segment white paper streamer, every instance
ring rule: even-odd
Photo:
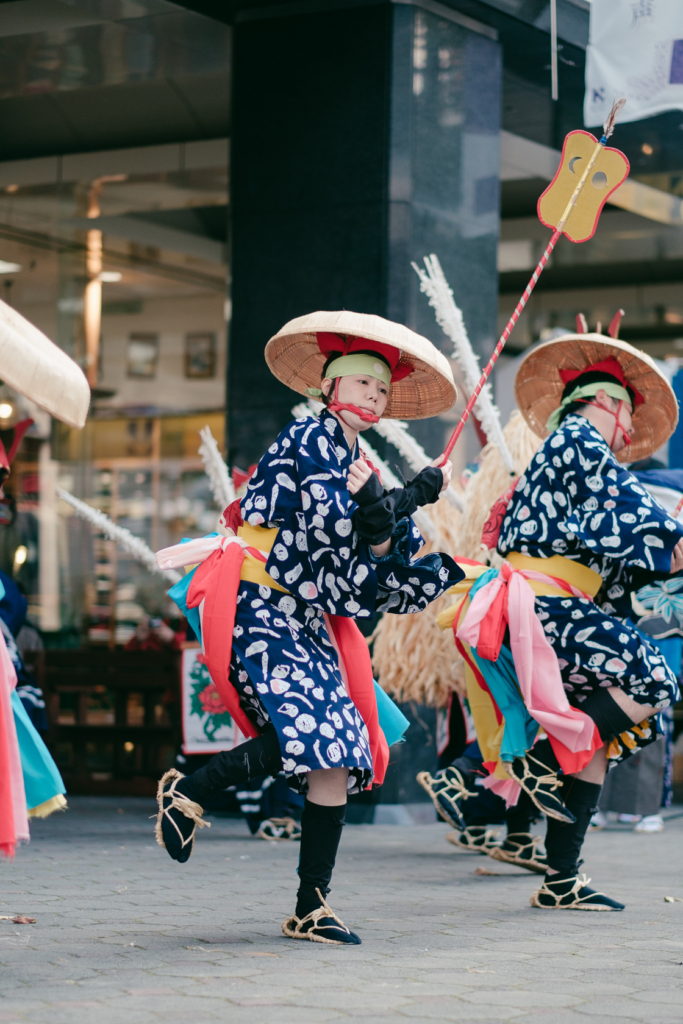
[[[198,452],[202,458],[206,472],[209,478],[211,489],[216,503],[222,513],[236,498],[235,490],[226,465],[222,457],[216,441],[212,434],[210,427],[207,425],[199,431],[202,442]]]
[[[420,280],[420,288],[428,297],[430,305],[434,308],[438,324],[453,343],[453,355],[461,367],[469,394],[473,393],[481,377],[479,361],[473,350],[466,331],[461,311],[455,303],[452,291],[446,279],[437,256],[424,256],[425,270],[411,263]],[[475,405],[476,412],[488,440],[498,447],[506,467],[510,473],[514,475],[514,462],[503,437],[499,411],[493,400],[490,383],[486,382]]]
[[[115,523],[103,512],[90,506],[62,488],[56,487],[56,493],[61,499],[73,507],[79,516],[109,537],[152,572],[161,574],[172,583],[178,582],[183,576],[174,570],[161,570],[157,564],[156,557],[154,553],[144,541],[134,535],[127,529],[119,526]]]

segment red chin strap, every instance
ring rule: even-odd
[[[616,412],[608,409],[596,402],[585,399],[576,399],[583,404],[590,405],[600,409],[614,416],[616,421],[614,431],[609,446],[612,450],[617,437],[618,431],[621,431],[624,441],[624,446],[627,447],[632,444],[632,440],[630,436],[623,427],[620,422],[620,412],[624,401],[620,399],[618,408]]]
[[[335,412],[348,411],[356,415],[365,422],[372,423],[379,423],[380,417],[368,411],[347,403],[340,403],[338,399],[338,394],[339,380],[342,379],[338,377],[335,379],[334,398],[326,407],[329,412]]]

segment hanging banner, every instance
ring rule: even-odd
[[[584,122],[587,127],[602,125],[616,97],[625,97],[627,102],[619,118],[620,122],[635,121],[675,109],[683,109],[683,3],[679,0],[592,0],[590,12],[590,31],[586,62],[586,84],[584,106]]]
[[[223,704],[217,689],[200,657],[202,652],[198,645],[185,648],[182,653],[181,673],[183,746],[183,754],[212,754],[232,748],[244,739]]]

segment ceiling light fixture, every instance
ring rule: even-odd
[[[22,265],[13,262],[9,262],[0,260],[0,274],[19,273],[22,269]]]

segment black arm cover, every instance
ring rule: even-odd
[[[394,501],[394,510],[397,519],[414,513],[417,508],[437,501],[443,486],[443,474],[441,469],[434,467],[427,467],[419,473],[402,489],[397,488],[390,494]]]
[[[377,475],[373,472],[361,489],[352,496],[359,506],[353,515],[354,526],[363,540],[372,545],[378,545],[392,536],[398,519],[412,515],[418,507],[437,501],[443,485],[443,472],[435,467],[427,467],[419,473],[403,488],[397,488],[385,494]]]
[[[389,539],[393,534],[396,524],[392,496],[385,494],[377,474],[373,471],[370,477],[363,486],[351,497],[359,506],[353,514],[353,524],[361,539],[372,545],[378,545]]]
[[[382,485],[376,472],[372,471],[368,479],[365,483],[356,493],[351,495],[352,499],[361,507],[370,505],[381,499],[384,495],[384,491]]]

